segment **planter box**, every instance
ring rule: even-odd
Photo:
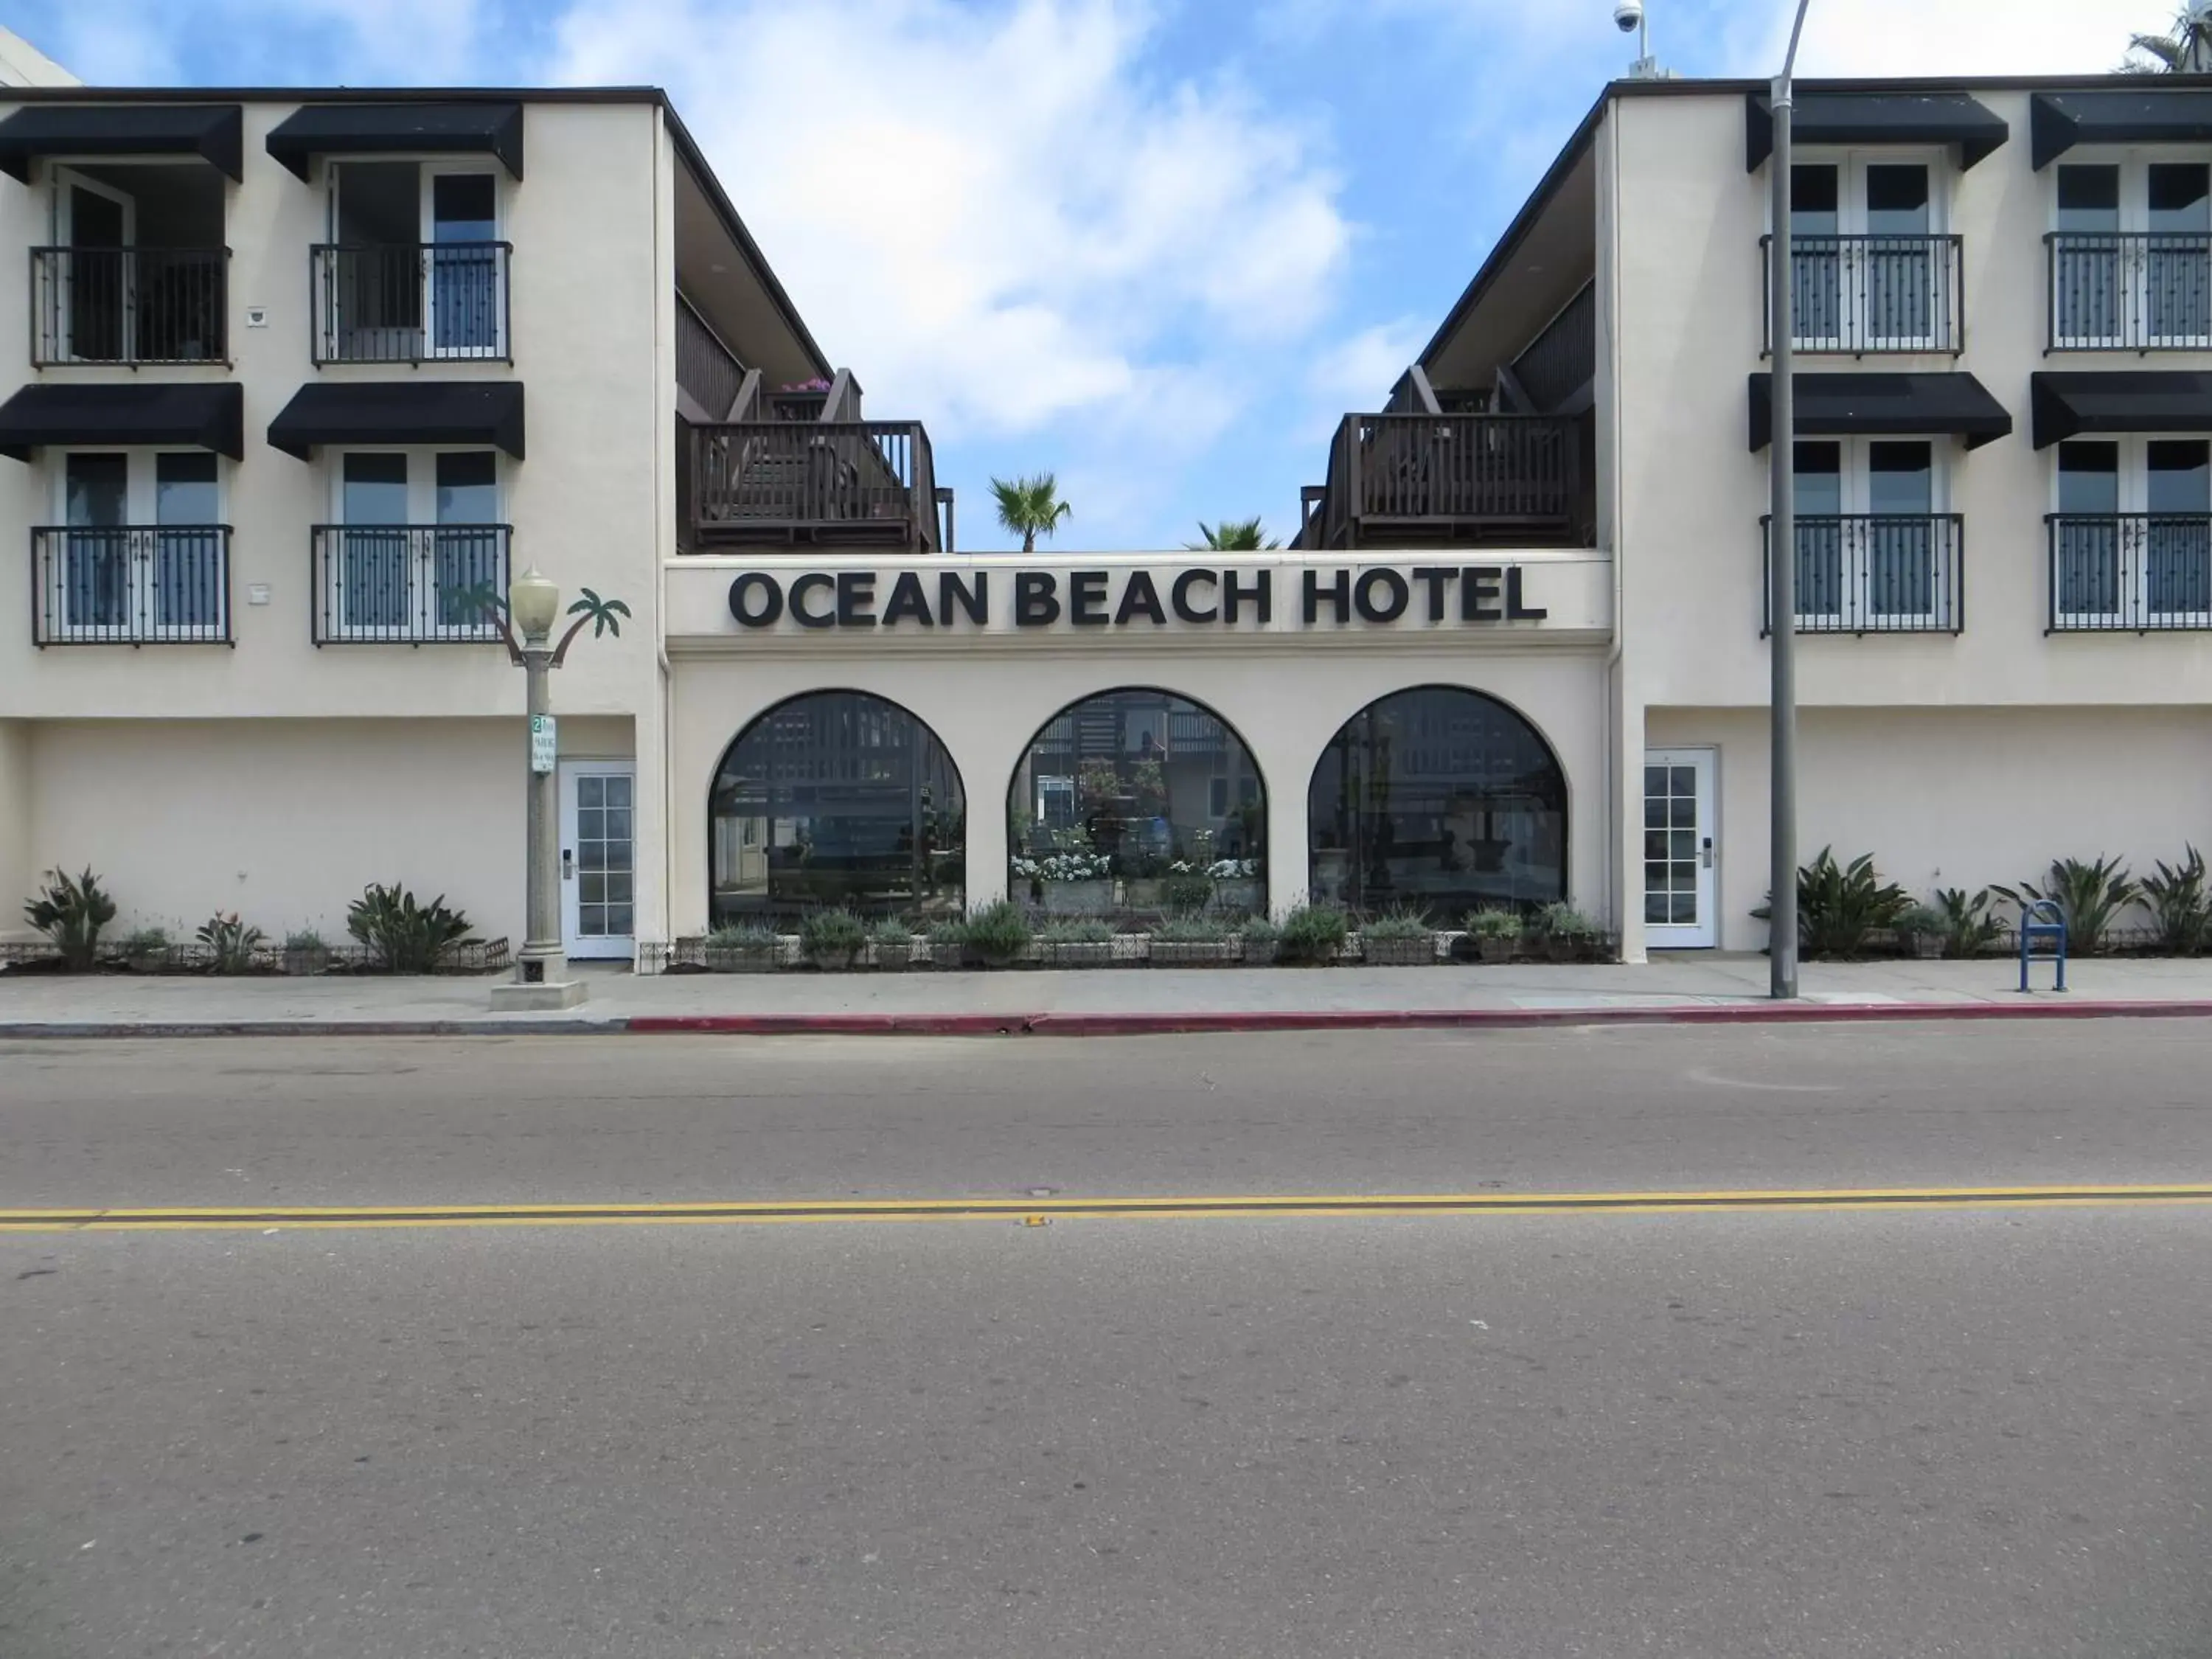
[[[1258,941],[1248,939],[1242,941],[1241,960],[1246,966],[1273,966],[1277,961],[1279,946],[1274,940]]]
[[[711,971],[733,973],[768,973],[776,969],[780,948],[773,945],[731,949],[710,946],[703,951],[705,965]]]
[[[1152,939],[1149,946],[1149,960],[1155,966],[1220,966],[1237,959],[1232,951],[1241,956],[1241,941],[1165,941]]]
[[[282,951],[283,969],[287,975],[307,975],[322,973],[330,963],[330,952],[326,946],[299,949],[287,948]]]
[[[1370,965],[1409,967],[1431,964],[1437,958],[1434,935],[1417,939],[1361,939],[1363,959]]]
[[[1157,878],[1126,880],[1122,884],[1122,905],[1131,908],[1157,908],[1164,903],[1164,880]]]
[[[1102,968],[1112,965],[1114,947],[1111,941],[1044,942],[1038,946],[1041,961],[1044,966],[1064,968]]]
[[[843,972],[851,970],[865,947],[860,947],[850,951],[827,952],[818,957],[808,956],[804,958],[808,963],[821,971],[830,972]]]
[[[911,940],[902,945],[887,945],[872,942],[866,948],[866,963],[879,971],[890,972],[903,972],[913,965],[914,944]]]
[[[1943,935],[1922,933],[1909,936],[1913,955],[1918,959],[1939,959],[1944,955],[1945,939]]]
[[[1480,961],[1485,964],[1498,965],[1508,963],[1513,959],[1519,942],[1516,939],[1479,937],[1474,940]]]
[[[1108,878],[1091,880],[1042,883],[1044,913],[1054,915],[1102,915],[1113,908],[1113,882]]]
[[[1265,908],[1265,884],[1257,878],[1221,880],[1216,883],[1214,892],[1214,904],[1218,910],[1243,914],[1257,914]]]

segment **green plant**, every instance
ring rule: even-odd
[[[1072,516],[1072,507],[1057,497],[1055,475],[1048,472],[1009,481],[994,477],[989,481],[1001,527],[1023,538],[1022,553],[1034,554],[1037,535],[1053,535],[1062,520]]]
[[[1229,938],[1229,929],[1218,919],[1203,915],[1179,915],[1164,919],[1150,931],[1153,941],[1174,944],[1218,944]]]
[[[705,943],[710,949],[732,951],[772,949],[780,944],[780,935],[772,928],[755,924],[725,924],[714,928],[706,935]]]
[[[1304,905],[1291,911],[1284,919],[1279,937],[1279,955],[1291,961],[1313,964],[1333,963],[1340,957],[1350,928],[1345,913],[1332,905]]]
[[[312,952],[326,951],[328,947],[319,933],[313,929],[301,929],[288,933],[283,942],[283,949],[289,952]]]
[[[933,949],[940,947],[958,948],[965,945],[969,927],[963,920],[947,920],[933,925],[927,934],[927,941]]]
[[[1948,931],[1946,917],[1941,910],[1924,903],[1912,903],[1900,913],[1893,925],[1894,931],[1901,937],[1929,936],[1944,936]]]
[[[961,943],[988,964],[1002,966],[1021,958],[1028,950],[1033,936],[1026,915],[1017,903],[1001,899],[972,914],[966,923]]]
[[[1986,886],[1970,896],[1963,888],[1939,889],[1935,896],[1942,926],[1945,955],[1954,957],[1969,957],[1981,953],[2002,936],[2003,923],[1990,913],[1993,892]]]
[[[2170,867],[2162,860],[2155,862],[2156,873],[2141,880],[2142,896],[2150,910],[2162,949],[2176,955],[2195,955],[2203,950],[2212,933],[2212,898],[2207,895],[2207,866],[2203,855],[2191,845],[2179,867]]]
[[[210,955],[210,971],[218,975],[238,975],[251,971],[252,953],[265,941],[261,929],[243,923],[238,913],[216,913],[197,930],[196,939]]]
[[[1892,927],[1912,901],[1899,885],[1881,882],[1870,854],[1861,855],[1846,866],[1838,866],[1830,848],[1824,848],[1811,864],[1800,869],[1797,880],[1798,927],[1801,951],[1807,956],[1848,957],[1861,953],[1874,931]],[[1759,920],[1771,919],[1771,902],[1751,913]]]
[[[24,902],[25,919],[59,950],[64,967],[70,971],[85,971],[95,963],[100,932],[117,915],[117,905],[101,888],[89,866],[77,878],[57,870],[46,872],[46,885],[43,893]]]
[[[848,967],[867,941],[867,930],[861,920],[848,910],[839,908],[811,912],[802,921],[799,935],[802,955],[817,967],[836,969]]]
[[[119,945],[120,953],[126,957],[139,957],[156,955],[169,950],[172,942],[166,929],[157,925],[140,928],[125,936]]]
[[[1040,943],[1048,945],[1086,945],[1111,944],[1115,935],[1110,924],[1097,920],[1060,920],[1047,923],[1038,930],[1036,937]]]
[[[474,940],[471,925],[462,912],[447,908],[442,894],[426,905],[419,905],[410,890],[371,884],[349,908],[347,927],[349,934],[374,951],[384,971],[398,974],[430,973],[453,951]]]
[[[1184,544],[1185,550],[1268,550],[1280,548],[1280,541],[1265,537],[1261,517],[1256,516],[1243,520],[1224,520],[1213,526],[1199,520],[1202,541]]]
[[[2068,949],[2082,955],[2095,954],[2114,918],[2142,896],[2142,890],[2118,858],[2100,859],[2091,864],[2070,858],[2053,860],[2044,887],[2024,882],[2016,889],[1995,884],[1990,890],[2023,907],[2036,902],[2055,902],[2066,921]]]
[[[1248,945],[1277,945],[1282,937],[1282,927],[1269,917],[1263,915],[1252,915],[1245,919],[1238,930],[1241,936]]]
[[[866,931],[869,943],[880,946],[904,945],[910,945],[915,937],[914,930],[909,924],[899,918],[887,917],[879,919],[868,925]]]
[[[1597,924],[1565,901],[1554,901],[1543,906],[1534,916],[1533,931],[1540,937],[1574,942],[1579,942],[1595,938],[1599,931]]]
[[[1468,934],[1479,939],[1517,939],[1523,931],[1522,920],[1516,912],[1504,908],[1489,907],[1473,912],[1464,920],[1463,927]]]
[[[1171,912],[1189,913],[1203,910],[1212,900],[1215,882],[1203,868],[1195,871],[1171,869],[1163,882],[1163,900]]]
[[[1364,938],[1382,940],[1411,940],[1431,937],[1434,931],[1421,911],[1404,907],[1397,907],[1382,915],[1368,919],[1358,930]]]

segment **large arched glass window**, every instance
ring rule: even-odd
[[[1248,911],[1265,908],[1267,811],[1264,782],[1241,738],[1212,711],[1186,698],[1153,689],[1121,689],[1098,694],[1064,708],[1037,732],[1018,766],[1009,793],[1010,893],[1049,910],[1074,913],[1155,907]]]
[[[927,725],[898,704],[859,691],[827,691],[803,695],[775,707],[745,728],[722,757],[709,800],[710,916],[716,927],[840,905],[870,915],[957,915],[964,906],[965,802],[960,775],[942,744]]]
[[[1421,909],[1439,924],[1455,925],[1468,910],[1488,906],[1534,907],[1567,896],[1567,793],[1565,776],[1547,743],[1522,715],[1492,698],[1462,689],[1430,686],[1394,694],[1368,705],[1338,730],[1316,767],[1310,787],[1310,888],[1314,898],[1369,914],[1400,906]]]

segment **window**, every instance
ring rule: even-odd
[[[336,164],[331,168],[332,245],[317,250],[318,362],[404,362],[440,358],[483,359],[507,357],[507,246],[499,240],[497,177],[489,170],[443,164],[382,161]]]
[[[1794,446],[1796,556],[1795,602],[1800,631],[1905,631],[1956,628],[1957,521],[1939,512],[1942,486],[1936,442],[1923,439],[1799,440]]]
[[[1926,161],[1852,157],[1796,162],[1791,173],[1792,289],[1796,341],[1802,349],[1855,352],[1952,349],[1957,343],[1953,319],[1953,275],[1948,240],[1939,235],[1933,167]]]
[[[61,453],[58,483],[60,534],[49,541],[49,568],[41,580],[43,601],[54,638],[147,641],[228,637],[227,534],[222,527],[217,457],[204,450],[181,451],[75,451]]]
[[[497,458],[494,451],[343,451],[335,458],[336,524],[327,532],[324,602],[333,637],[412,641],[495,639],[497,629],[484,607],[488,598],[503,598],[507,579],[508,528],[501,524]]]
[[[2203,161],[2131,160],[2067,163],[2056,167],[2056,215],[2051,245],[2051,343],[2056,349],[2212,349],[2212,165]]]
[[[2124,438],[2066,441],[2058,446],[2056,514],[2052,521],[2051,604],[2054,628],[2212,628],[2212,441],[2193,438]]]

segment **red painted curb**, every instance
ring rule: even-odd
[[[626,1026],[631,1034],[1102,1036],[1312,1030],[1473,1028],[1510,1029],[1611,1025],[1868,1023],[2050,1019],[2212,1018],[2212,1001],[2059,1001],[2045,994],[2016,1003],[1736,1004],[1531,1009],[1346,1010],[1098,1013],[732,1015],[633,1017]]]

